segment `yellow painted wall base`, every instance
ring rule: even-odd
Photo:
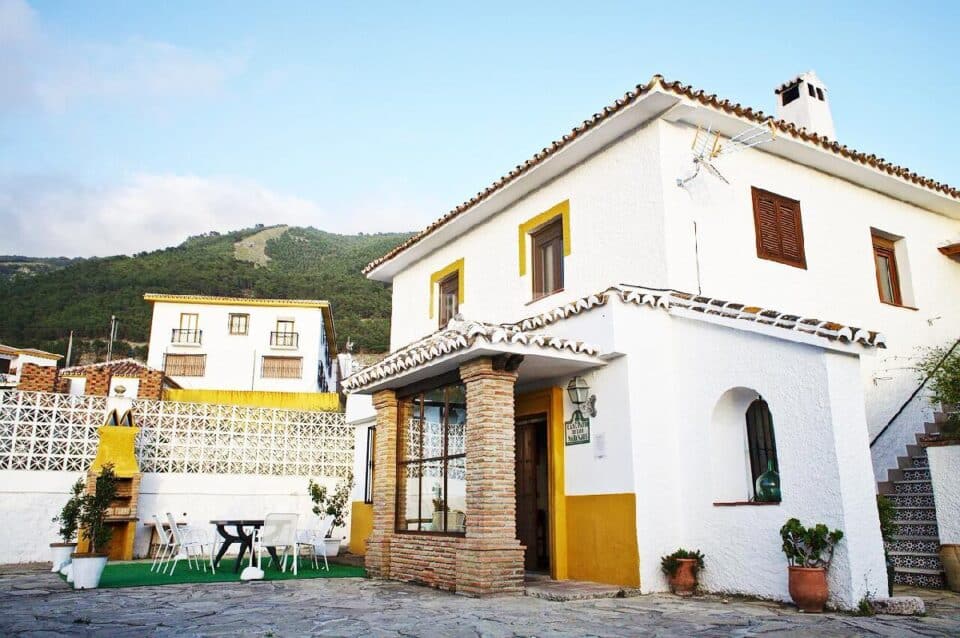
[[[372,531],[372,526],[373,508],[372,504],[357,501],[352,503],[351,518],[351,529],[349,546],[350,552],[356,555],[365,555],[366,551],[366,541]]]
[[[312,393],[252,391],[203,390],[196,389],[166,389],[164,393],[164,399],[169,401],[205,403],[299,410],[326,411],[341,412],[339,394],[332,392],[316,392]]]
[[[111,539],[105,548],[101,548],[101,552],[108,554],[110,560],[132,560],[137,523],[137,519],[130,521],[119,521],[107,523],[112,529]],[[76,550],[79,553],[89,552],[89,543],[81,533]]]
[[[637,544],[635,495],[631,493],[577,496],[566,496],[566,513],[568,548],[567,558],[568,578],[575,580],[584,580],[633,587],[640,587],[639,557]]]

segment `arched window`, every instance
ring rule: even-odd
[[[746,414],[747,434],[752,482],[754,489],[754,497],[758,500],[779,500],[779,471],[772,415],[766,401],[759,397],[749,405]],[[777,473],[777,497],[772,499],[761,499],[756,488],[757,478],[771,470]]]

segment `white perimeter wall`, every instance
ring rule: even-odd
[[[135,547],[135,556],[145,556],[150,532],[142,525],[156,513],[163,515],[169,511],[181,520],[213,529],[208,521],[220,518],[261,518],[269,512],[295,512],[301,515],[299,526],[305,528],[317,524],[311,512],[312,504],[307,494],[308,477],[193,474],[162,474],[148,473],[143,476],[139,504],[140,516]],[[0,564],[49,561],[49,542],[59,542],[56,524],[50,520],[58,514],[69,495],[69,488],[82,474],[74,472],[0,471],[0,516],[7,522],[4,533],[0,535]],[[349,517],[345,528],[335,530],[334,536],[342,538],[349,536]],[[313,478],[333,489],[337,480]]]
[[[156,369],[163,369],[164,354],[207,354],[204,377],[171,377],[181,386],[188,389],[253,390],[270,391],[307,392],[318,391],[317,372],[322,350],[323,318],[320,308],[210,305],[205,304],[168,303],[154,302],[147,364]],[[298,379],[261,378],[261,364],[263,356],[303,357],[302,376]],[[181,313],[198,313],[198,329],[202,331],[202,343],[198,345],[171,343],[172,329],[179,329]],[[294,319],[300,345],[296,348],[270,346],[270,333],[276,330],[277,319]],[[248,335],[229,335],[229,314],[249,314]]]
[[[928,447],[926,451],[929,463],[936,509],[939,534],[941,544],[960,544],[960,445]]]

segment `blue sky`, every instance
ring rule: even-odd
[[[779,3],[519,3],[119,2],[32,2],[0,0],[0,253],[89,256],[138,251],[178,243],[189,234],[242,227],[256,222],[305,224],[340,232],[418,229],[467,198],[633,86],[658,73],[773,113],[773,88],[802,71],[814,68],[830,89],[838,140],[852,147],[877,154],[939,180],[960,186],[960,165],[952,154],[960,145],[955,111],[960,99],[959,45],[960,4],[912,2]]]

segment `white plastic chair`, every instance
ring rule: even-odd
[[[178,526],[172,513],[167,512],[167,516],[176,547],[176,552],[170,572],[172,576],[180,558],[185,558],[189,568],[195,566],[199,569],[201,565],[199,560],[204,558],[203,571],[206,572],[206,559],[210,562],[211,569],[215,574],[215,567],[213,563],[213,549],[216,541],[209,537],[200,530],[188,526],[183,528]],[[210,549],[209,556],[205,557],[205,549],[208,545]]]
[[[153,517],[156,530],[160,543],[151,565],[151,571],[156,571],[160,569],[165,569],[164,561],[169,554],[170,556],[176,548],[175,540],[168,532],[164,526],[165,525],[158,514],[154,514]]]
[[[279,557],[281,571],[286,571],[286,558],[288,552],[294,553],[297,549],[297,523],[300,515],[293,513],[272,513],[266,515],[263,527],[254,531],[253,540],[253,549],[251,557],[251,565],[255,553],[257,557],[257,567],[262,570],[262,557],[265,547],[283,548],[283,554]],[[296,576],[298,570],[296,556],[293,555],[293,572]]]
[[[333,525],[334,520],[334,516],[329,515],[319,520],[319,525],[313,529],[306,529],[298,530],[297,547],[295,555],[297,561],[301,558],[301,548],[308,548],[311,555],[314,569],[318,569],[317,552],[317,544],[323,544],[326,536]],[[323,558],[326,570],[329,571],[329,566],[325,551],[321,553]]]

